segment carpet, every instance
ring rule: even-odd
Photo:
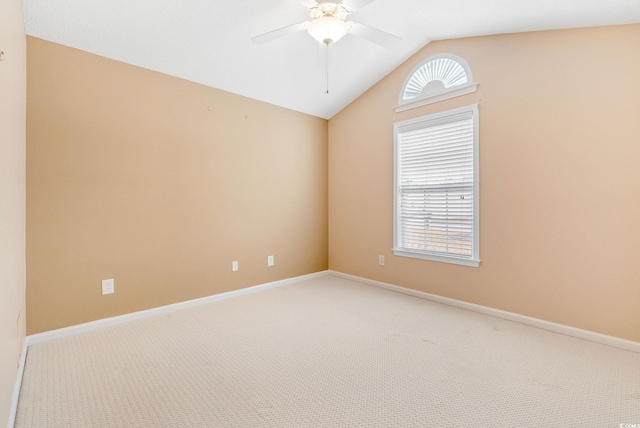
[[[326,276],[32,346],[28,352],[15,426],[20,428],[123,427],[355,427],[543,427],[616,428],[623,424],[640,424],[640,354],[598,344],[330,276]]]

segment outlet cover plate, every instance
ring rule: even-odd
[[[102,280],[102,295],[113,294],[114,292],[114,279],[105,279],[107,280]]]

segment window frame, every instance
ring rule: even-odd
[[[393,201],[394,205],[393,214],[393,255],[455,264],[474,267],[478,267],[480,263],[480,239],[479,220],[480,208],[479,190],[480,186],[479,177],[479,108],[478,103],[462,107],[399,122],[394,123],[394,152]],[[400,208],[399,170],[399,135],[403,132],[410,130],[426,128],[436,125],[448,117],[470,113],[473,120],[473,188],[472,231],[473,235],[472,242],[472,253],[470,257],[462,256],[435,254],[422,251],[415,251],[399,247],[399,227],[398,220]]]

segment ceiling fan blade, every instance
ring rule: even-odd
[[[313,8],[318,7],[318,2],[315,0],[300,0],[300,3],[305,7],[308,9],[312,9]]]
[[[306,29],[309,23],[306,21],[294,24],[274,30],[273,30],[251,38],[252,41],[257,44],[261,44],[269,42],[289,35]]]
[[[344,8],[350,12],[353,12],[375,1],[376,0],[343,0],[341,4]]]
[[[399,37],[375,28],[362,24],[354,22],[350,22],[350,28],[349,33],[389,49],[395,47],[402,39]]]

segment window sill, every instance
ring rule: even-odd
[[[472,83],[462,86],[455,87],[449,90],[407,101],[395,107],[395,111],[398,112],[404,111],[423,106],[468,94],[478,91],[477,90],[478,83]]]
[[[478,267],[481,261],[478,259],[472,259],[452,257],[442,256],[409,251],[398,249],[392,249],[394,255],[398,256],[422,259],[427,260],[447,263],[467,266],[474,267]]]

